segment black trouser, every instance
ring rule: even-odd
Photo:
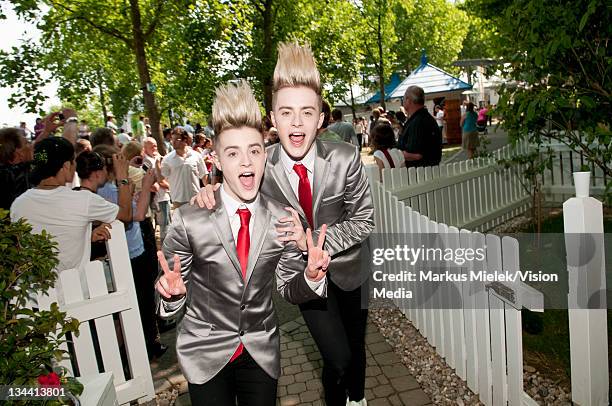
[[[136,257],[130,259],[134,281],[140,316],[142,322],[145,341],[149,358],[153,352],[159,345],[159,332],[156,318],[155,305],[154,282],[157,275],[156,270],[151,269],[149,260],[146,252]]]
[[[145,253],[150,264],[151,269],[158,270],[157,247],[155,236],[155,230],[153,226],[152,220],[150,217],[146,217],[144,220],[139,222],[144,245]]]
[[[300,310],[313,338],[316,343],[324,361],[322,376],[326,405],[331,406],[344,406],[348,395],[350,400],[358,401],[364,398],[365,373],[366,362],[365,347],[365,333],[368,311],[362,308],[362,292],[367,295],[367,281],[360,287],[352,291],[343,291],[328,277],[327,299],[314,300],[300,305]]]
[[[192,405],[232,406],[276,406],[277,380],[269,376],[253,359],[245,349],[237,359],[227,365],[209,381],[203,384],[188,384],[191,401]]]

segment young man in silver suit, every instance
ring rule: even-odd
[[[328,272],[327,298],[316,298],[300,305],[300,310],[324,360],[322,377],[326,402],[328,406],[367,405],[364,395],[365,373],[365,331],[367,318],[368,270],[360,260],[369,256],[368,238],[374,227],[372,201],[368,181],[363,168],[358,148],[349,144],[316,140],[316,134],[323,121],[320,75],[310,48],[293,43],[280,44],[278,59],[274,74],[272,120],[279,133],[280,143],[267,147],[268,160],[261,192],[266,195],[288,206],[289,215],[283,219],[283,226],[278,229],[283,241],[293,240],[304,253],[307,247],[303,229],[312,228],[316,237],[324,224],[328,225],[324,248],[332,257]],[[195,198],[200,206],[211,206],[215,200],[212,186],[206,186]]]
[[[280,374],[280,353],[279,334],[272,299],[272,291],[276,285],[281,295],[291,303],[302,303],[324,296],[327,282],[326,272],[330,259],[328,253],[321,248],[325,237],[324,225],[315,247],[309,229],[306,236],[307,262],[294,242],[279,241],[275,226],[285,214],[284,205],[259,192],[266,162],[261,115],[258,105],[246,81],[236,85],[226,85],[217,90],[212,114],[215,133],[216,165],[223,172],[224,184],[215,194],[216,205],[209,209],[185,204],[176,210],[171,228],[158,255],[164,273],[155,285],[161,297],[160,315],[169,317],[184,309],[184,315],[178,327],[176,346],[179,364],[188,382],[193,405],[235,406],[273,406],[276,402],[277,380]]]

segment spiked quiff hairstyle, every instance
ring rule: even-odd
[[[292,87],[303,86],[312,89],[317,95],[321,96],[321,81],[319,72],[317,68],[316,62],[309,44],[301,45],[295,41],[293,42],[280,43],[278,49],[278,58],[273,77],[273,96],[281,89],[285,87]]]
[[[259,105],[248,83],[244,80],[240,80],[237,84],[228,83],[217,88],[215,94],[215,98],[212,109],[212,124],[214,131],[214,139],[216,140],[223,131],[234,128],[249,127],[257,130],[262,133],[262,117]]]

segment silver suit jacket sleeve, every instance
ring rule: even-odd
[[[170,229],[166,236],[163,244],[162,251],[168,263],[170,271],[174,269],[174,255],[178,254],[181,265],[181,274],[188,292],[189,288],[189,275],[191,268],[193,257],[192,247],[189,242],[180,210],[176,209],[174,213]],[[183,309],[187,301],[183,300],[177,301],[175,305],[168,306],[168,301],[164,307],[164,301],[161,297],[160,304],[160,308],[158,312],[162,318],[169,318],[174,316]],[[160,296],[158,292],[155,293]]]
[[[369,183],[361,162],[361,158],[358,149],[356,149],[347,172],[347,182],[344,197],[344,206],[347,213],[344,220],[328,227],[326,234],[326,238],[324,247],[332,257],[366,240],[374,229],[374,212]],[[317,242],[320,230],[316,230],[313,234],[313,240]]]

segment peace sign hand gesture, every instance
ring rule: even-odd
[[[179,256],[175,253],[174,258],[174,269],[171,271],[162,251],[158,251],[157,255],[164,274],[160,278],[156,284],[156,289],[164,298],[169,299],[174,296],[179,298],[186,294],[186,287],[181,275],[181,268]]]
[[[306,275],[309,280],[316,282],[324,278],[331,259],[329,253],[323,249],[327,227],[325,223],[321,228],[320,234],[318,238],[317,245],[314,244],[310,227],[306,231],[306,237],[308,256],[308,262],[306,270]]]

